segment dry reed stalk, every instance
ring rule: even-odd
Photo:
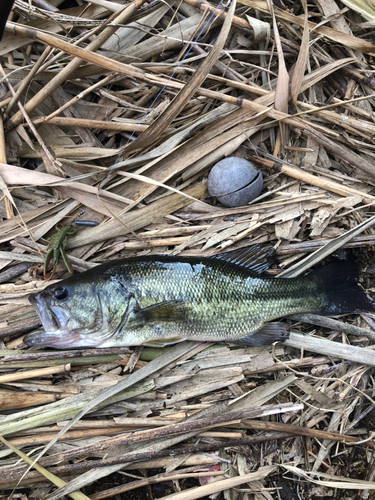
[[[64,364],[66,365],[62,365],[54,367],[43,368],[35,370],[31,370],[22,372],[5,375],[0,375],[0,383],[8,383],[13,381],[22,380],[33,378],[44,377],[42,376],[48,375],[70,371],[71,366],[68,364]]]
[[[89,120],[80,118],[60,117],[53,117],[49,119],[48,117],[41,117],[33,120],[33,124],[41,124],[47,122],[54,125],[64,126],[81,127],[96,129],[101,130],[124,131],[136,131],[141,132],[145,131],[149,127],[146,125],[142,125],[135,123],[111,122],[102,121],[98,120]]]
[[[18,0],[0,47],[1,64],[7,79],[0,83],[0,105],[4,113],[5,131],[0,127],[0,217],[0,372],[0,431],[27,454],[47,443],[51,454],[40,458],[40,466],[70,482],[51,492],[44,474],[29,470],[22,484],[41,497],[56,500],[79,489],[95,500],[121,494],[157,481],[172,480],[176,491],[169,498],[193,498],[231,488],[220,495],[227,499],[236,497],[233,483],[252,480],[241,487],[243,495],[261,494],[268,499],[276,477],[273,471],[279,463],[294,476],[302,476],[297,495],[304,500],[330,494],[333,488],[354,485],[366,494],[375,469],[356,466],[373,460],[371,429],[373,344],[375,323],[371,314],[334,319],[305,314],[288,319],[292,333],[288,343],[270,348],[246,348],[224,344],[177,345],[168,350],[122,348],[32,352],[22,344],[22,334],[41,326],[26,294],[46,286],[32,263],[41,261],[56,224],[70,224],[84,207],[84,218],[100,225],[79,230],[68,242],[68,252],[77,273],[110,259],[157,253],[208,256],[255,243],[274,245],[280,263],[270,270],[270,276],[301,274],[342,247],[359,256],[362,285],[371,296],[375,288],[373,262],[373,221],[375,156],[373,114],[375,88],[372,63],[371,29],[350,6],[344,13],[334,1],[296,4],[286,0],[284,11],[262,0],[240,0],[231,10],[198,0],[153,2],[143,9],[141,0],[124,6],[101,0],[64,9],[36,0],[33,6]],[[206,194],[206,178],[212,164],[231,154],[251,159],[264,176],[262,196],[245,207],[225,208]],[[27,468],[5,445],[0,451],[0,492],[7,497]],[[99,479],[121,470],[138,471],[165,467],[167,473],[98,492]],[[190,465],[197,471],[220,462],[232,477],[193,490],[192,471],[180,471]],[[249,478],[250,467],[261,467],[260,444],[271,467]],[[315,486],[314,475],[327,466],[327,476]],[[90,418],[74,422],[77,411],[90,411]],[[233,417],[249,414],[258,407],[258,420]],[[295,483],[284,477],[282,482],[296,496]],[[299,469],[282,462],[292,455]],[[213,17],[195,42],[196,35],[213,12]],[[107,454],[106,447],[116,446],[116,455]],[[57,268],[57,280],[64,276],[63,266]],[[15,104],[23,106],[24,118],[15,109]],[[98,439],[96,443],[85,441],[85,436]],[[311,334],[294,333],[297,327]],[[63,439],[74,445],[67,450]]]
[[[29,29],[24,29],[19,26],[7,25],[7,29],[14,30],[15,34],[21,34],[27,38],[33,37],[41,41],[46,41],[48,45],[50,44],[56,48],[68,50],[73,55],[80,55],[97,50],[116,30],[116,25],[126,22],[143,2],[143,0],[135,0],[135,2],[126,7],[118,16],[114,15],[111,21],[112,26],[107,28],[88,46],[86,50],[79,49],[70,44],[61,41],[57,39],[54,40],[50,35],[39,32],[33,32]],[[48,84],[50,85],[45,86],[38,96],[35,96],[34,100],[30,100],[24,110],[28,113],[41,103],[47,96],[69,77],[70,74],[82,64],[82,60],[76,57]],[[17,126],[22,121],[22,115],[19,111],[15,116],[13,116],[10,122],[11,127]],[[98,56],[94,54],[94,59],[97,60]],[[53,45],[52,39],[55,43]]]

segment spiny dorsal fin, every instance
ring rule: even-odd
[[[276,260],[274,256],[275,252],[274,248],[270,246],[252,245],[254,246],[239,249],[229,252],[215,255],[210,257],[246,267],[256,273],[260,274],[269,268]]]

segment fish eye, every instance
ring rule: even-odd
[[[68,297],[69,293],[67,288],[65,287],[59,287],[54,290],[54,295],[57,300],[62,300]]]

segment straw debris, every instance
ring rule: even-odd
[[[15,0],[0,47],[0,393],[0,498],[57,500],[67,495],[74,499],[139,498],[181,500],[204,498],[234,500],[332,497],[344,490],[347,498],[374,498],[375,448],[373,419],[375,318],[367,314],[332,319],[306,314],[285,319],[291,332],[288,342],[266,348],[245,348],[227,344],[186,342],[162,349],[124,347],[62,351],[28,349],[23,343],[23,335],[42,326],[26,297],[50,283],[43,280],[43,266],[49,240],[58,224],[69,225],[78,215],[98,225],[78,228],[65,247],[75,273],[109,260],[137,255],[209,255],[261,243],[274,245],[279,262],[269,271],[273,276],[298,277],[326,259],[354,253],[361,269],[361,284],[371,296],[374,292],[375,158],[373,4],[364,0],[315,0],[311,2],[244,0],[225,2],[158,0]],[[207,173],[218,160],[233,155],[248,159],[263,173],[264,187],[261,195],[247,206],[228,209],[207,195]],[[61,262],[53,278],[57,281],[69,275]]]

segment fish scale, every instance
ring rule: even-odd
[[[287,339],[286,325],[271,322],[276,319],[298,313],[338,314],[370,311],[375,313],[375,307],[356,282],[357,269],[354,261],[342,262],[333,262],[299,278],[281,279],[266,277],[262,273],[272,262],[272,248],[255,246],[208,258],[200,257],[153,256],[139,257],[106,263],[53,285],[30,297],[46,331],[29,334],[25,339],[26,344],[35,346],[68,347],[142,345],[160,346],[188,339],[202,341],[232,341],[250,345],[266,345]]]

